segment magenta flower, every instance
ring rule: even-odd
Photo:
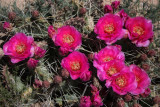
[[[46,52],[47,51],[39,47],[35,44],[34,45],[34,57],[37,59],[44,57],[44,56]]]
[[[103,67],[106,66],[104,65],[111,61],[114,60],[121,60],[119,61],[124,62],[125,58],[125,56],[123,52],[121,52],[121,46],[119,45],[115,45],[117,46],[107,46],[99,51],[99,52],[94,54],[94,59],[93,63],[94,67],[96,67],[98,69],[103,71]]]
[[[30,58],[27,63],[28,68],[30,69],[34,69],[37,65],[39,61],[32,58]]]
[[[48,34],[52,39],[54,35],[55,35],[56,31],[51,24],[48,28]]]
[[[112,7],[109,5],[105,5],[104,10],[105,13],[112,13],[113,11]]]
[[[112,2],[111,6],[115,9],[117,9],[119,7],[120,3],[120,1],[116,1]]]
[[[97,75],[100,80],[103,81],[107,79],[111,79],[113,75],[117,74],[118,73],[125,67],[125,63],[121,61],[117,60],[112,60],[114,61],[111,61],[104,65],[106,66],[102,67],[104,68],[100,70],[97,70]]]
[[[103,106],[102,98],[100,97],[99,92],[99,91],[94,95],[92,97],[92,105],[93,103],[94,107],[98,107]]]
[[[107,88],[112,87],[113,91],[120,95],[124,95],[128,93],[126,92],[130,92],[136,89],[137,87],[136,77],[135,77],[134,73],[130,72],[130,71],[129,67],[124,67],[126,68],[123,68],[121,72],[117,74],[112,77],[112,80],[106,80],[106,84],[105,84]]]
[[[81,34],[72,26],[64,26],[62,27],[57,30],[57,34],[55,36],[55,45],[60,46],[61,48],[61,50],[67,50],[71,52],[77,49],[81,46],[82,41],[81,38]]]
[[[133,64],[131,65],[130,66],[131,73],[132,71],[135,75],[137,83],[137,88],[131,92],[131,94],[136,95],[144,93],[145,89],[149,87],[147,86],[149,86],[151,81],[148,75],[144,70]]]
[[[32,57],[34,53],[34,46],[33,48],[32,44],[34,41],[34,39],[30,36],[26,36],[26,35],[22,33],[18,33],[16,34],[11,38],[10,39],[10,40],[3,45],[3,50],[5,55],[9,55],[11,59],[11,62],[14,63],[18,63],[20,61],[24,60],[29,57]]]
[[[143,17],[136,17],[132,18],[129,18],[126,23],[125,26],[128,30],[130,33],[129,38],[132,42],[132,43],[136,44],[137,47],[147,47],[150,43],[153,37],[153,26],[151,20],[148,20]]]
[[[92,103],[90,99],[90,96],[82,96],[80,99],[80,107],[89,107],[93,104]]]
[[[77,51],[75,51],[73,52],[63,59],[61,63],[62,67],[68,71],[69,71],[71,78],[74,80],[78,79],[79,77],[83,80],[85,81],[89,79],[86,78],[91,76],[91,72],[87,69],[89,69],[89,65],[87,57],[85,56],[86,55]],[[86,73],[88,74],[83,74]]]
[[[107,13],[109,14],[105,14],[105,16],[100,18],[97,23],[94,29],[94,31],[97,35],[98,33],[98,37],[96,37],[102,40],[105,40],[106,44],[110,45],[110,44],[114,43],[118,40],[119,40],[124,37],[125,31],[123,29],[123,22],[121,18],[121,17],[118,16],[113,14]]]
[[[4,22],[3,27],[3,28],[7,30],[11,30],[12,29],[12,25],[8,22]]]

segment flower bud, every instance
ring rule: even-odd
[[[59,84],[62,82],[62,77],[57,75],[57,76],[54,77],[54,83]]]
[[[16,13],[14,12],[9,12],[8,15],[8,17],[10,20],[14,20],[16,17]]]
[[[80,14],[83,15],[87,12],[86,8],[82,7],[81,9],[80,7]]]
[[[151,68],[150,67],[148,64],[144,63],[143,65],[142,63],[142,68],[147,71]]]
[[[93,104],[92,103],[90,99],[90,96],[82,96],[80,99],[80,107],[89,107]]]
[[[120,1],[116,1],[112,2],[111,6],[115,9],[117,9],[119,7],[120,3]]]
[[[35,83],[33,85],[34,88],[38,88],[42,87],[42,81],[38,79],[35,79]]]
[[[104,9],[104,13],[112,13],[113,11],[112,6],[108,5],[105,5]]]
[[[44,81],[43,82],[43,87],[47,88],[50,87],[50,82],[46,80]]]
[[[37,65],[39,61],[32,58],[30,58],[27,63],[28,68],[30,69],[34,69]]]
[[[128,94],[124,96],[124,101],[126,102],[130,102],[132,100],[132,96],[131,96]]]
[[[156,55],[156,51],[154,50],[149,50],[148,53],[149,56],[155,56]]]
[[[62,77],[67,78],[69,77],[69,73],[66,69],[62,69],[61,72]]]
[[[37,46],[35,46],[34,51],[34,55],[36,59],[38,59],[44,57],[44,56],[46,52],[47,51]]]
[[[160,104],[160,97],[159,96],[156,96],[156,98],[155,96],[153,100],[154,104]]]
[[[147,55],[145,54],[141,54],[140,59],[144,61],[147,60]]]
[[[125,107],[125,104],[124,100],[119,100],[117,103],[117,107]]]
[[[32,10],[32,14],[31,12],[33,18],[35,18],[39,17],[39,11],[35,10],[33,12]]]
[[[138,100],[140,96],[138,95],[137,95],[133,96],[134,101],[135,100]]]
[[[3,28],[8,31],[12,30],[12,26],[9,22],[5,22],[3,25]]]
[[[87,71],[85,72],[84,72],[80,75],[80,79],[83,81],[89,81],[92,75],[92,72],[91,71]]]
[[[56,32],[56,31],[51,24],[48,28],[48,34],[50,38],[52,38]]]
[[[94,95],[92,97],[92,104],[96,107],[104,106],[103,105],[102,98],[100,97],[99,92],[99,91]]]
[[[136,103],[132,106],[135,107],[142,107],[140,104]]]

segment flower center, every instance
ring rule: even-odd
[[[22,54],[26,49],[26,48],[25,44],[21,43],[16,46],[16,51],[18,54]]]
[[[113,58],[108,56],[102,59],[104,60],[102,61],[107,62],[113,60]]]
[[[67,43],[71,45],[74,41],[74,39],[71,35],[67,34],[68,35],[64,35],[63,40],[64,43]]]
[[[107,33],[112,34],[114,32],[114,28],[113,24],[109,24],[105,26],[105,30],[103,30]]]
[[[76,62],[72,62],[71,65],[71,69],[74,71],[80,70],[81,67],[80,62],[74,61]]]
[[[117,74],[117,72],[116,68],[112,67],[111,66],[107,72],[107,74],[111,76],[115,74],[116,72]]]
[[[144,34],[144,32],[143,28],[139,26],[135,26],[133,29],[133,32],[138,34],[140,36]]]
[[[136,81],[139,82],[140,82],[140,78],[136,76]]]
[[[126,85],[126,80],[124,76],[121,76],[116,79],[116,84],[120,87],[122,88],[123,87]]]

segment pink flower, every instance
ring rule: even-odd
[[[137,84],[136,79],[134,73],[130,72],[130,71],[129,67],[124,67],[126,68],[123,68],[121,72],[117,74],[112,77],[112,80],[106,80],[106,84],[105,84],[107,88],[110,87],[112,87],[113,91],[120,95],[124,95],[128,93],[126,92],[130,92],[137,88]]]
[[[102,40],[105,40],[106,44],[110,45],[110,44],[114,43],[118,40],[119,40],[124,37],[125,31],[123,29],[123,22],[121,18],[122,17],[120,17],[117,15],[112,14],[108,13],[109,14],[105,14],[105,16],[100,18],[97,23],[94,29],[94,31],[97,35],[98,33],[98,37],[96,37]]]
[[[75,51],[73,52],[63,59],[61,63],[62,67],[68,71],[69,71],[71,78],[74,80],[78,79],[79,77],[83,80],[86,81],[84,80],[89,80],[85,77],[89,77],[91,76],[91,72],[87,70],[89,69],[89,65],[87,57],[85,56],[86,55],[77,51]],[[88,74],[83,74],[86,73]]]
[[[93,104],[92,103],[90,99],[90,96],[82,96],[80,99],[80,107],[89,107]]]
[[[90,80],[91,76],[92,76],[92,72],[90,71],[85,71],[87,72],[83,72],[80,76],[80,78],[82,81],[86,81]]]
[[[28,68],[30,69],[34,69],[37,65],[39,61],[32,58],[30,58],[27,63]]]
[[[97,75],[100,80],[103,81],[107,79],[111,79],[113,75],[117,74],[118,73],[125,67],[125,63],[121,61],[117,60],[112,60],[114,61],[111,61],[106,64],[105,65],[103,68],[103,69],[97,71]]]
[[[94,107],[98,107],[103,106],[102,98],[100,97],[99,92],[99,91],[94,95],[92,97],[92,105],[93,103]]]
[[[71,52],[77,49],[81,46],[82,41],[81,38],[81,34],[72,26],[64,26],[62,27],[57,30],[57,34],[55,36],[55,45],[60,46],[61,48],[61,50],[67,50]],[[54,38],[52,38],[53,40],[54,42]]]
[[[124,62],[125,58],[125,56],[123,52],[121,52],[121,46],[119,45],[115,45],[117,46],[107,46],[99,51],[99,52],[94,54],[94,59],[93,63],[94,67],[96,67],[98,69],[103,71],[103,67],[106,66],[104,65],[111,61],[114,60],[119,60],[123,62]]]
[[[109,5],[105,5],[104,10],[105,13],[112,13],[113,11],[112,7]]]
[[[48,34],[52,39],[54,35],[55,35],[56,31],[51,24],[48,28]]]
[[[47,51],[39,47],[35,44],[34,45],[34,57],[37,59],[44,57],[44,56],[46,52]]]
[[[113,1],[115,2],[111,2],[113,3],[111,4],[113,8],[117,9],[119,7],[120,3],[120,1]]]
[[[12,25],[8,22],[4,22],[3,27],[3,28],[7,30],[11,30],[12,29]]]
[[[147,47],[150,43],[153,37],[153,26],[151,20],[148,20],[143,17],[136,17],[132,18],[129,18],[126,23],[125,26],[128,30],[130,33],[129,38],[132,42],[132,43],[136,44],[137,47]]]
[[[147,86],[149,86],[151,81],[148,75],[144,70],[133,64],[131,65],[130,66],[131,73],[132,71],[135,75],[137,83],[137,88],[131,92],[131,94],[136,95],[144,93],[145,89],[149,87]]]
[[[3,50],[5,55],[9,55],[11,59],[11,62],[14,63],[18,63],[18,62],[23,60],[29,57],[32,57],[34,53],[34,46],[33,48],[32,44],[34,40],[31,36],[26,36],[26,35],[22,33],[18,33],[16,34],[11,38],[10,39],[10,40],[3,45]]]

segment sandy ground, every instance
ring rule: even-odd
[[[13,6],[15,1],[17,6],[17,7],[22,10],[23,10],[26,4],[27,3],[31,3],[37,1],[35,0],[0,0],[0,5],[3,7],[9,7],[10,10],[12,10],[12,4]],[[147,3],[152,4],[156,6],[159,6],[159,0],[139,0],[143,2],[149,2]],[[103,5],[108,4],[112,4],[110,3],[116,0],[114,0],[103,0]],[[123,0],[122,0],[118,0],[121,1],[122,4]],[[132,1],[136,1],[138,0],[134,0]]]
[[[15,2],[17,6],[17,7],[22,10],[23,10],[26,4],[27,3],[31,3],[37,0],[0,0],[0,5],[3,7],[9,7],[10,10],[12,10],[12,6],[13,6]]]

